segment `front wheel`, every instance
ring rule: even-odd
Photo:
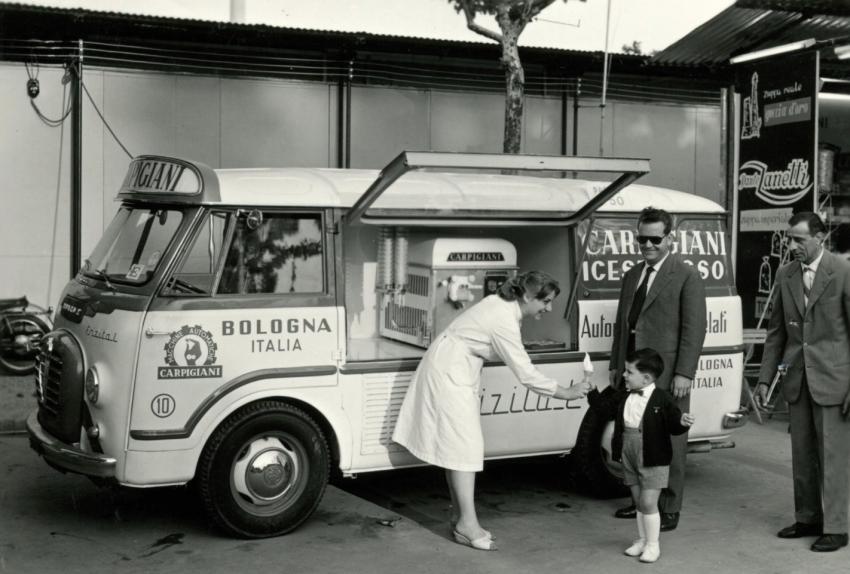
[[[46,323],[40,318],[28,313],[15,313],[0,317],[0,366],[9,374],[21,376],[32,374],[35,370],[37,357],[41,340],[50,330]]]
[[[320,428],[306,413],[295,407],[275,401],[261,401],[247,406],[230,416],[216,431],[207,444],[199,461],[197,477],[200,495],[206,512],[212,522],[229,534],[245,538],[261,538],[285,534],[293,530],[308,518],[319,504],[328,481],[330,460],[327,442]]]
[[[616,498],[629,496],[629,492],[622,482],[623,475],[621,465],[613,460],[611,454],[611,440],[614,423],[601,409],[591,406],[586,413],[578,432],[576,443],[570,458],[570,465],[574,481],[592,495],[601,498]]]

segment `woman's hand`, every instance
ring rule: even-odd
[[[567,400],[572,400],[584,398],[594,386],[587,380],[583,380],[582,382],[568,387],[559,386],[557,391],[554,395],[555,398]]]

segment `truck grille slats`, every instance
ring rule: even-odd
[[[38,361],[38,371],[36,381],[36,388],[39,399],[39,408],[38,419],[43,428],[61,440],[70,443],[78,442],[82,423],[83,379],[84,366],[81,349],[75,339],[68,333],[50,334],[42,346]]]

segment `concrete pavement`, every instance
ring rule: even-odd
[[[679,529],[662,535],[662,558],[650,567],[621,555],[635,533],[634,521],[616,520],[610,515],[622,500],[594,500],[564,488],[564,461],[552,458],[487,464],[479,480],[479,505],[482,522],[498,536],[499,552],[473,551],[448,540],[448,503],[441,473],[433,468],[365,475],[329,488],[316,514],[295,533],[274,539],[248,541],[225,538],[208,528],[198,504],[188,487],[141,491],[100,489],[83,477],[61,474],[46,466],[29,448],[25,435],[0,435],[0,573],[78,573],[147,572],[212,574],[245,570],[306,573],[345,572],[396,573],[443,572],[502,573],[533,572],[636,572],[648,567],[659,573],[710,573],[736,571],[759,573],[846,572],[850,566],[850,549],[824,555],[808,551],[812,538],[786,541],[775,538],[775,531],[793,521],[787,420],[777,419],[764,425],[750,424],[736,435],[738,448],[689,457],[686,501]]]
[[[33,375],[24,377],[10,376],[0,372],[0,433],[14,431],[24,431],[26,417],[37,405],[37,401],[34,395],[35,388]]]

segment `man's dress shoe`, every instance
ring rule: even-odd
[[[843,533],[841,534],[824,534],[817,539],[811,546],[811,551],[822,552],[828,552],[835,551],[848,544],[848,533]]]
[[[662,532],[666,531],[670,531],[676,529],[678,525],[680,515],[678,512],[672,513],[665,513],[661,512],[661,520],[660,529]]]
[[[777,533],[777,537],[786,539],[795,538],[799,538],[809,536],[819,536],[823,533],[822,524],[812,524],[796,522],[790,526],[784,528]]]
[[[613,515],[617,518],[628,519],[632,519],[636,518],[636,506],[633,504],[617,509]]]

